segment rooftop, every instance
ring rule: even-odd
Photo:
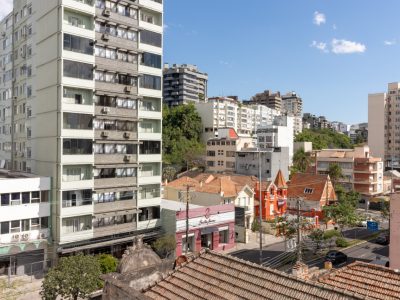
[[[315,201],[319,201],[326,195],[322,194],[327,192],[325,188],[328,181],[329,186],[328,191],[329,199],[336,199],[336,195],[333,188],[332,184],[329,184],[330,180],[329,175],[316,174],[304,173],[295,173],[288,184],[288,197],[301,197],[307,200]]]
[[[186,202],[181,202],[163,199],[161,199],[161,208],[175,211],[179,211],[186,210]],[[202,206],[189,203],[189,209],[202,207]]]
[[[354,292],[350,292],[324,284],[316,282],[303,280],[279,271],[260,266],[256,264],[226,255],[207,250],[202,252],[169,274],[169,276],[144,291],[144,295],[152,299],[222,299],[308,299],[364,299],[365,297],[358,296]]]
[[[21,172],[5,170],[3,169],[2,171],[0,168],[0,180],[8,179],[12,179],[31,178],[39,178],[40,176],[34,174]]]
[[[400,295],[400,273],[392,269],[381,266],[358,261],[336,270],[326,275],[319,278],[319,282],[340,289],[350,291],[371,299],[399,299]]]

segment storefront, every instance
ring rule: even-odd
[[[189,234],[186,238],[186,208],[184,203],[180,202],[166,200],[162,200],[162,212],[164,219],[171,218],[175,215],[175,224],[164,224],[165,230],[170,233],[174,232],[176,240],[176,255],[185,254],[187,248],[190,253],[198,252],[203,248],[208,248],[217,251],[223,251],[233,247],[235,238],[235,209],[234,204],[230,204],[204,207],[198,206],[191,206],[189,209]],[[166,222],[171,223],[171,219]]]

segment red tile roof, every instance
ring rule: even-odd
[[[278,189],[283,189],[287,188],[287,185],[282,172],[283,171],[279,170],[275,179],[275,182],[274,182]]]
[[[220,300],[247,299],[269,299],[273,300],[300,299],[308,300],[327,299],[341,300],[344,299],[365,299],[352,292],[349,292],[316,282],[303,280],[279,271],[260,266],[228,255],[220,254],[210,251],[204,251],[198,256],[184,264],[169,275],[169,276],[143,292],[148,298],[157,300],[166,299],[176,300],[185,299],[193,300],[202,299],[216,299]]]
[[[349,265],[336,270],[319,278],[319,282],[336,288],[354,292],[371,299],[385,299],[389,300],[394,299],[400,299],[400,273],[397,273],[392,269],[380,266],[357,261]]]
[[[325,187],[328,183],[328,189],[329,199],[336,199],[336,195],[329,177],[329,175],[312,174],[304,173],[295,173],[288,184],[288,197],[302,197],[306,200],[316,201],[320,201],[324,197],[326,197],[325,193],[327,192]],[[312,193],[305,193],[306,189],[312,189]]]

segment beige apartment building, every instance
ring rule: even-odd
[[[383,160],[386,168],[391,168],[400,169],[400,82],[388,83],[388,91],[384,93],[368,94],[368,144],[371,150],[371,154],[377,157],[381,157]]]
[[[95,251],[100,248],[113,253],[121,253],[124,247],[136,234],[143,233],[148,238],[156,235],[160,214],[162,88],[163,5],[161,0],[14,0],[13,11],[0,22],[1,58],[0,75],[3,79],[0,85],[1,92],[0,111],[0,167],[51,177],[51,234],[54,248],[60,255],[82,250]]]
[[[381,195],[385,192],[384,186],[383,167],[383,163],[381,158],[373,157],[370,154],[368,146],[363,146],[352,149],[327,149],[316,151],[314,152],[315,158],[315,166],[317,174],[327,174],[330,164],[336,164],[340,166],[342,170],[343,178],[339,179],[339,183],[345,188],[349,190],[353,189],[358,192],[367,200],[374,196]]]
[[[235,130],[232,128],[219,128],[219,138],[211,139],[207,141],[206,150],[206,167],[209,172],[214,172],[219,173],[230,172],[234,173],[236,166],[236,152],[244,148],[252,147],[252,137],[239,137]]]

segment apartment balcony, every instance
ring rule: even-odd
[[[161,162],[162,160],[162,155],[160,154],[139,154],[138,160],[140,163],[151,162]]]
[[[59,243],[62,244],[74,242],[78,241],[87,240],[93,238],[93,229],[91,228],[89,229],[83,230],[75,232],[67,233],[65,233],[65,232],[60,235],[60,238]]]
[[[65,181],[61,182],[61,189],[64,190],[69,190],[88,189],[92,189],[93,187],[94,182],[93,179],[87,179],[89,180],[70,181]]]
[[[159,175],[155,176],[139,176],[138,180],[138,184],[141,185],[155,184],[159,184],[162,181],[161,176],[162,175]]]
[[[162,0],[157,1],[151,0],[140,0],[139,3],[140,5],[145,7],[148,8],[161,12],[163,11],[163,7]]]
[[[34,229],[27,231],[17,232],[6,234],[1,234],[0,237],[0,244],[26,243],[39,241],[42,240],[46,240],[49,238],[50,232],[47,228],[43,229],[37,228],[39,229]]]
[[[94,160],[94,158],[92,154],[85,155],[81,155],[77,154],[78,155],[62,155],[61,162],[63,164],[70,164],[68,165],[75,164],[93,164]]]
[[[97,69],[111,71],[115,71],[123,73],[132,74],[137,74],[138,72],[138,65],[135,63],[130,63],[115,59],[111,59],[100,57],[95,57],[95,62]]]
[[[137,132],[129,132],[119,131],[109,130],[105,130],[97,129],[99,130],[95,130],[95,139],[98,140],[106,140],[127,141],[136,141],[138,140],[138,136]]]
[[[87,14],[94,15],[95,13],[94,1],[88,0],[83,1],[71,0],[64,0],[63,3],[64,6],[72,9],[76,11],[82,12]]]
[[[122,164],[137,163],[139,157],[135,154],[95,154],[94,158],[94,162],[96,165],[107,164]]]
[[[135,187],[137,184],[137,177],[118,177],[114,178],[104,178],[94,179],[94,188],[97,189],[115,188],[120,187]]]
[[[62,135],[63,137],[74,138],[80,138],[93,139],[94,134],[92,129],[88,130],[82,129],[64,129],[63,127],[62,131]]]
[[[102,44],[109,45],[120,48],[133,51],[138,51],[138,42],[113,36],[109,34],[106,33],[96,32],[95,35],[97,42]]]
[[[102,19],[106,20],[113,21],[116,23],[124,25],[128,27],[137,27],[139,24],[137,19],[134,19],[128,16],[124,16],[120,14],[107,9],[96,8],[96,14],[97,16],[101,16]]]
[[[95,38],[95,34],[93,28],[88,28],[80,27],[68,24],[69,23],[63,23],[62,28],[63,32],[74,35],[78,35],[92,40]],[[75,0],[71,0],[73,1]]]
[[[378,182],[378,180],[373,178],[355,178],[353,182],[355,185],[358,184],[365,184],[370,185],[379,183]]]
[[[118,224],[102,227],[94,228],[93,233],[93,237],[95,238],[107,236],[113,236],[111,235],[137,230],[136,222],[130,222],[132,223]]]
[[[75,206],[62,207],[60,216],[64,217],[76,216],[83,215],[91,215],[93,212],[93,205],[91,199],[90,200],[90,201],[85,202],[89,204],[85,205]]]
[[[106,82],[96,81],[95,84],[95,89],[97,90],[119,94],[132,95],[137,95],[138,93],[138,88],[133,86],[126,85],[114,83],[110,83]]]
[[[378,172],[377,168],[375,168],[371,166],[355,166],[354,169],[354,173],[376,173]]]
[[[116,211],[129,210],[136,209],[137,205],[137,200],[133,199],[129,200],[124,200],[108,202],[100,203],[95,203],[94,206],[94,214],[98,214]]]
[[[162,112],[160,111],[154,111],[144,110],[140,110],[139,112],[139,116],[140,118],[155,119],[162,119]]]
[[[151,133],[143,132],[139,132],[139,139],[142,140],[161,140],[162,136],[161,132],[159,133],[149,132]]]
[[[136,109],[122,108],[117,107],[101,106],[96,106],[95,108],[95,112],[96,116],[100,116],[121,117],[130,119],[138,119],[138,112]]]

